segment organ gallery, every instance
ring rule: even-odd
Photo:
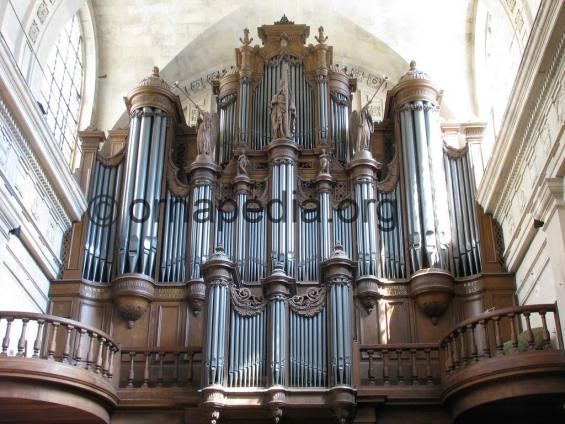
[[[4,322],[36,322],[36,344],[25,349],[78,373],[73,391],[76,422],[337,423],[407,422],[418,417],[429,423],[472,422],[485,416],[496,401],[511,409],[521,396],[545,395],[549,400],[562,399],[563,373],[561,332],[549,334],[559,323],[555,304],[515,306],[515,277],[505,269],[501,228],[476,202],[475,171],[469,143],[483,132],[481,126],[471,127],[457,145],[449,144],[452,128],[441,120],[442,96],[449,96],[413,61],[398,81],[382,79],[368,98],[356,99],[357,81],[347,68],[334,65],[331,39],[340,28],[311,28],[283,19],[242,33],[240,40],[225,40],[235,46],[235,66],[211,81],[215,104],[208,110],[197,105],[198,126],[188,126],[182,106],[193,101],[183,82],[167,81],[156,68],[124,97],[129,127],[105,132],[92,127],[80,132],[83,154],[79,177],[88,199],[88,210],[66,235],[62,277],[51,284],[49,319],[0,314]],[[373,116],[371,106],[376,96],[384,99],[383,117]],[[56,388],[55,403],[63,403],[65,389]],[[6,337],[17,338],[8,325]]]

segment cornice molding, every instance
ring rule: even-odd
[[[493,213],[499,219],[505,205],[510,199],[511,190],[515,183],[527,150],[534,138],[531,134],[537,120],[538,113],[542,104],[549,100],[545,95],[556,70],[560,65],[565,39],[565,34],[562,30],[565,19],[565,13],[560,2],[542,2],[527,45],[516,78],[492,155],[487,166],[477,194],[477,199],[487,212]]]

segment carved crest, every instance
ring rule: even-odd
[[[309,287],[304,295],[296,295],[289,299],[289,306],[294,312],[300,315],[311,317],[319,313],[323,308],[325,304],[326,292],[325,287],[322,286],[318,287]]]

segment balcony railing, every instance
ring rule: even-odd
[[[150,348],[139,347],[141,348],[124,348],[121,352],[122,376],[119,387],[128,389],[139,388],[172,387],[198,387],[200,382],[201,358],[201,350],[187,348],[165,349],[160,347]]]
[[[563,351],[563,342],[558,312],[555,304],[539,304],[505,308],[486,313],[460,323],[440,342],[442,357],[445,358],[444,370],[447,375],[453,374],[460,370],[493,357],[521,354],[533,351],[548,350],[554,350]],[[554,340],[551,339],[547,321],[547,313],[552,315],[556,335]],[[502,336],[502,326],[510,329],[510,340],[504,340]],[[532,328],[532,316],[540,322],[541,327]],[[519,330],[525,327],[524,331]]]
[[[539,370],[564,368],[562,356],[564,348],[557,308],[553,303],[506,308],[486,313],[460,323],[437,343],[407,343],[360,345],[357,351],[357,377],[354,383],[358,390],[358,397],[384,396],[391,401],[405,401],[413,398],[441,402],[464,382],[484,374],[485,378],[496,378],[497,373],[513,372],[514,377],[520,377],[519,365],[525,362]],[[107,381],[111,390],[120,389],[120,397],[135,399],[136,390],[151,389],[152,396],[167,398],[167,394],[184,388],[194,393],[201,387],[202,353],[200,348],[177,347],[173,348],[151,347],[120,348],[110,336],[99,330],[72,320],[50,315],[22,312],[0,312],[0,327],[2,332],[0,359],[20,358],[35,361],[45,360],[93,373]],[[168,388],[160,395],[155,395],[157,388]]]
[[[116,342],[107,334],[93,327],[88,326],[75,321],[51,315],[25,312],[3,311],[0,314],[0,324],[5,323],[5,329],[0,356],[29,357],[40,360],[55,361],[89,371],[111,381],[114,371],[114,360],[119,348]],[[33,342],[32,352],[28,352],[28,329],[32,325],[37,328],[32,336]],[[10,349],[12,338],[17,338],[17,349],[13,355]],[[14,327],[21,328],[18,334],[11,334]]]
[[[361,374],[360,385],[419,385],[423,384],[428,385],[440,384],[439,348],[438,344],[411,343],[413,344],[392,344],[364,345],[360,346]]]

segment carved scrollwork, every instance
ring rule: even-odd
[[[265,309],[266,303],[262,297],[252,295],[250,289],[243,287],[239,288],[235,287],[231,287],[231,297],[232,305],[239,314],[243,316],[253,316],[261,313]]]
[[[171,156],[167,167],[167,180],[170,191],[178,197],[187,197],[190,192],[190,185],[183,182],[178,178],[179,169],[174,163]]]
[[[326,294],[326,289],[323,287],[313,287],[309,288],[304,295],[296,295],[289,299],[289,306],[294,312],[300,315],[311,317],[319,313],[323,308],[325,304]]]

